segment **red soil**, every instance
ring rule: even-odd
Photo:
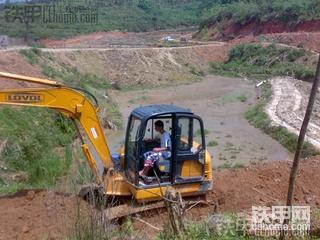
[[[222,31],[213,31],[216,33],[212,37],[216,40],[227,40],[232,39],[238,37],[243,37],[248,35],[252,35],[257,36],[257,35],[266,34],[292,32],[316,32],[320,31],[320,20],[311,20],[309,21],[305,21],[294,25],[290,25],[284,22],[277,22],[267,21],[269,22],[252,21],[244,24],[236,23],[229,21],[225,22]],[[217,27],[214,25],[210,27],[212,28]]]
[[[223,169],[214,171],[214,190],[207,194],[207,200],[216,204],[216,207],[212,206],[204,207],[196,207],[189,211],[189,218],[196,220],[204,220],[208,215],[213,214],[215,210],[219,212],[250,212],[252,206],[262,206],[285,205],[286,196],[291,162],[272,162],[250,167],[235,169]],[[11,197],[0,197],[0,239],[63,239],[63,237],[69,236],[72,231],[78,211],[76,206],[80,206],[81,211],[87,214],[90,211],[85,211],[87,208],[85,202],[81,201],[78,204],[75,196],[59,194],[50,191],[34,192],[31,191],[27,192],[23,192]],[[298,173],[296,189],[294,197],[294,205],[310,205],[312,209],[317,209],[320,205],[320,188],[316,187],[320,180],[319,157],[302,161],[300,169]],[[161,228],[167,223],[167,214],[163,211],[159,211],[158,214],[153,213],[140,215],[139,217],[152,224]],[[148,240],[157,234],[155,230],[142,223],[135,222],[134,225]]]

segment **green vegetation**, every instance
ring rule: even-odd
[[[240,44],[231,49],[229,53],[229,59],[226,63],[220,64],[215,63],[211,64],[210,72],[215,74],[226,75],[231,75],[241,77],[246,76],[250,78],[265,79],[271,76],[277,76],[281,75],[290,76],[303,80],[310,81],[314,78],[314,71],[300,64],[296,63],[297,60],[305,55],[304,49],[293,49],[285,47],[278,47],[272,44],[265,47],[259,44]]]
[[[218,145],[218,142],[213,140],[212,141],[208,141],[210,142],[206,145],[208,146],[211,147],[214,147]]]
[[[190,74],[191,73],[197,76],[202,77],[205,75],[204,71],[200,69],[195,68],[197,67],[191,66],[190,70]]]
[[[243,219],[233,214],[227,214],[223,215],[217,214],[218,215],[213,215],[204,221],[200,222],[191,222],[187,225],[187,229],[181,237],[174,235],[171,229],[167,227],[161,232],[157,238],[159,240],[204,240],[202,239],[211,240],[226,240],[237,239],[242,240],[257,239],[253,236],[249,236],[243,231],[245,230],[236,225],[240,223],[244,223]]]
[[[199,130],[195,131],[194,136],[195,137],[200,137],[201,135],[201,129],[197,129]],[[209,130],[205,129],[204,130],[204,135],[206,136],[211,132]]]
[[[222,169],[228,169],[243,168],[244,166],[244,164],[242,163],[235,163],[231,162],[227,162],[225,163],[221,166],[217,168]]]
[[[242,102],[246,102],[250,96],[251,94],[247,92],[242,92],[235,91],[228,93],[219,98],[216,102],[215,100],[215,104],[222,105],[233,103]]]
[[[246,112],[245,116],[251,124],[258,128],[262,129],[263,131],[271,136],[279,142],[290,151],[293,152],[295,151],[297,143],[297,137],[295,134],[288,132],[287,128],[272,125],[271,121],[268,116],[264,111],[265,106],[271,97],[271,86],[269,83],[265,83],[262,89],[262,94],[260,102],[254,107]],[[320,153],[319,151],[315,149],[312,145],[307,142],[303,145],[302,155],[303,157],[319,155]]]
[[[75,130],[73,125],[70,120],[66,119],[59,114],[45,109],[27,108],[20,109],[5,107],[0,110],[0,141],[6,141],[5,147],[1,153],[1,159],[8,168],[7,172],[22,172],[26,173],[26,181],[22,181],[21,183],[6,181],[3,180],[0,184],[0,193],[14,191],[21,188],[28,187],[32,187],[36,188],[53,186],[59,178],[68,172],[72,159],[72,153],[70,145],[75,137]]]
[[[45,38],[52,37],[57,38],[74,36],[78,34],[85,34],[98,31],[109,31],[113,30],[128,31],[138,31],[156,30],[168,28],[174,28],[178,26],[193,26],[197,25],[201,22],[206,0],[191,0],[187,1],[175,0],[165,1],[143,0],[106,1],[92,0],[89,7],[94,10],[90,12],[96,14],[97,18],[93,18],[92,24],[89,20],[87,23],[70,22],[72,23],[45,23],[42,16],[29,23],[29,35],[34,38]],[[0,33],[12,36],[26,36],[26,24],[17,20],[11,23],[5,21],[4,5],[0,6]],[[88,7],[88,1],[84,0],[79,0],[75,2],[66,2],[62,0],[54,1],[56,8],[66,9],[67,5],[73,7]],[[41,2],[36,5],[48,6],[49,5]]]
[[[23,49],[19,51],[21,54],[25,56],[28,62],[32,65],[34,65],[38,63],[39,61],[38,57],[41,55],[41,50],[40,50],[37,48],[32,48],[30,49]]]
[[[239,94],[241,95],[237,96],[237,99],[242,102],[246,102],[247,101],[247,97],[246,94]]]
[[[296,24],[304,20],[320,19],[320,2],[317,0],[307,0],[303,1],[297,0],[258,0],[260,1],[252,0],[243,1],[233,0],[229,0],[225,1],[221,0],[216,2],[205,14],[206,20],[201,23],[200,29],[207,31],[206,29],[211,26],[226,19],[232,19],[235,23],[244,24],[253,20],[263,22],[271,21],[284,22],[290,24]]]

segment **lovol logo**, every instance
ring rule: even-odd
[[[13,102],[31,103],[37,102],[41,102],[43,100],[43,96],[42,95],[27,93],[21,93],[17,94],[14,94],[8,95],[8,101]]]

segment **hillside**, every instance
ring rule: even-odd
[[[292,32],[297,32],[301,31],[306,32],[316,32],[320,30],[320,2],[316,0],[299,1],[295,0],[283,1],[285,0],[259,1],[252,1],[230,1],[226,4],[218,4],[206,11],[205,15],[198,32],[196,36],[203,39],[228,40],[249,35],[256,35],[273,33]]]
[[[89,33],[99,31],[108,31],[112,30],[129,31],[141,31],[156,30],[168,28],[174,28],[178,26],[191,26],[198,25],[202,18],[202,11],[206,8],[205,0],[197,1],[198,0],[182,1],[177,0],[169,1],[154,1],[150,0],[128,1],[105,1],[93,0],[89,1],[83,0],[65,3],[67,2],[60,0],[53,3],[34,3],[33,6],[40,6],[41,9],[36,9],[35,16],[29,23],[29,35],[35,38],[53,38],[68,37],[83,33]],[[16,17],[15,6],[18,6],[24,10],[24,7],[29,5],[17,4],[0,5],[0,33],[12,36],[25,36],[26,32],[26,24],[18,19],[13,22],[13,18]],[[50,11],[55,11],[55,16],[61,16],[67,18],[62,20],[49,16]],[[6,11],[9,11],[10,19],[6,18]],[[81,20],[83,14],[90,17]]]

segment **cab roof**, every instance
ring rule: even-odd
[[[137,108],[133,110],[132,114],[136,116],[141,119],[145,118],[149,118],[153,116],[159,115],[172,114],[176,113],[185,114],[194,114],[188,109],[187,109],[173,105],[151,105],[147,106],[142,106]]]

